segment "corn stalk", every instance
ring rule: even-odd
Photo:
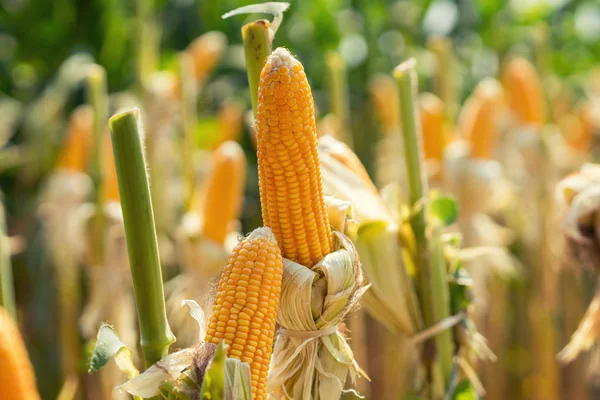
[[[109,120],[123,214],[129,256],[140,327],[141,346],[147,368],[168,354],[169,347],[175,340],[167,321],[164,298],[163,284],[156,233],[145,160],[141,140],[141,127],[139,121],[139,111],[135,109],[114,116]]]

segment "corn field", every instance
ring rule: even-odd
[[[6,1],[0,7],[0,399],[351,400],[503,400],[600,399],[600,71],[600,4],[593,0],[408,0],[268,2],[180,0]]]

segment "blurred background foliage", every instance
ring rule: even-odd
[[[309,76],[320,115],[329,112],[326,52],[337,49],[347,63],[355,149],[367,168],[371,171],[373,146],[380,134],[371,112],[368,94],[369,79],[378,72],[388,73],[397,64],[410,56],[417,57],[422,91],[433,91],[437,65],[429,44],[432,37],[445,36],[453,40],[453,56],[444,68],[451,68],[460,103],[471,93],[476,83],[488,76],[499,76],[506,54],[519,54],[533,60],[544,79],[561,78],[575,89],[576,95],[583,96],[584,82],[600,58],[600,2],[593,0],[293,0],[274,41],[274,46],[286,46],[301,59]],[[57,78],[61,64],[73,54],[84,53],[106,68],[110,93],[128,90],[136,85],[140,72],[138,53],[143,39],[142,21],[152,20],[158,28],[160,48],[157,63],[159,69],[177,71],[177,54],[196,37],[211,30],[225,32],[229,42],[225,56],[205,87],[200,100],[201,117],[213,115],[225,98],[235,98],[244,102],[246,110],[251,108],[239,27],[257,16],[237,16],[224,21],[220,16],[230,10],[256,1],[212,0],[0,0],[0,99],[4,107],[11,107],[13,121],[0,123],[15,126],[9,144],[25,143],[27,127],[24,109],[39,100],[44,92]],[[5,193],[11,234],[26,237],[27,250],[14,258],[16,290],[19,302],[35,312],[27,313],[30,350],[38,375],[38,383],[44,398],[54,398],[60,387],[57,368],[59,355],[53,349],[57,329],[52,284],[53,277],[35,214],[37,188],[44,179],[24,180],[13,174],[2,174],[0,184]],[[255,168],[250,168],[243,224],[245,233],[261,223]],[[75,106],[84,102],[83,82],[74,81],[69,88],[73,89],[59,111],[64,119]],[[38,136],[43,150],[47,140],[60,143],[63,134],[60,128],[43,126],[45,131]],[[255,163],[250,138],[245,134],[243,141],[251,163]]]

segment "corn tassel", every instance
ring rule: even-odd
[[[204,211],[204,236],[220,244],[224,243],[226,236],[229,232],[230,223],[238,218],[243,197],[245,184],[246,161],[244,151],[237,142],[226,141],[214,152],[212,170],[207,182],[207,196]]]
[[[281,252],[270,229],[266,228],[258,228],[236,246],[229,258],[220,278],[216,297],[208,327],[206,341],[217,344],[222,340],[229,345],[229,356],[250,364],[251,371],[253,399],[260,400],[266,398],[266,381],[271,357],[275,326],[281,290],[283,267]]]
[[[436,96],[430,93],[424,93],[419,97],[420,113],[420,118],[423,136],[423,149],[425,159],[433,159],[438,161],[442,161],[445,145],[445,130],[444,126],[445,114],[444,103]]]
[[[471,98],[466,103],[461,113],[459,120],[459,129],[471,145],[471,153],[474,158],[488,159],[492,158],[499,136],[497,124],[498,109],[500,105],[502,90],[498,82],[491,78],[480,82]]]
[[[262,72],[259,87],[256,125],[257,129],[258,163],[260,197],[264,224],[272,229],[284,257],[310,268],[332,251],[332,235],[324,202],[320,167],[317,150],[317,139],[313,98],[302,64],[291,55],[286,49],[278,48],[269,57]]]
[[[57,164],[57,168],[79,172],[83,172],[87,171],[87,165],[91,149],[92,138],[92,134],[94,127],[94,117],[93,110],[88,106],[80,106],[72,112],[70,119],[64,145],[60,153]]]
[[[542,125],[545,121],[545,102],[544,95],[540,79],[534,67],[528,60],[521,58],[514,58],[506,66],[503,76],[503,85],[507,93],[508,104],[517,121],[522,124],[527,124],[537,126]]]
[[[0,397],[4,400],[35,400],[40,399],[37,389],[34,371],[30,361],[24,344],[21,335],[15,322],[4,308],[0,307]]]

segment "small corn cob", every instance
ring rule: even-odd
[[[474,158],[488,159],[492,157],[495,149],[499,134],[497,127],[497,112],[500,104],[502,93],[502,89],[500,85],[496,80],[490,78],[480,82],[477,86],[472,96],[465,104],[459,118],[459,129],[471,145],[471,153]]]
[[[224,243],[231,222],[238,218],[243,197],[245,184],[246,161],[244,151],[236,141],[226,141],[213,152],[212,170],[208,179],[207,188],[207,195],[204,210],[204,236],[220,244]]]
[[[442,161],[445,144],[445,125],[444,106],[442,102],[438,97],[431,93],[424,93],[419,96],[420,112],[420,119],[422,128],[423,140],[423,149],[425,159],[433,159],[438,161]]]
[[[33,368],[31,364],[24,344],[21,335],[15,322],[4,308],[0,306],[0,397],[4,400],[35,400],[40,398],[37,390],[35,376]]]
[[[400,126],[400,117],[398,99],[397,86],[393,78],[387,75],[377,75],[370,83],[369,88],[374,106],[382,127],[384,134],[389,135],[395,132],[399,132]]]
[[[219,282],[215,301],[209,323],[205,341],[217,344],[222,340],[229,345],[229,356],[250,364],[251,371],[253,400],[263,400],[266,396],[266,382],[271,356],[282,282],[283,264],[281,253],[274,236],[269,228],[257,228],[234,248],[221,275]]]
[[[222,56],[227,44],[227,38],[222,32],[216,31],[211,31],[200,36],[190,43],[185,51],[192,56],[194,67],[194,77],[197,82],[204,81],[209,74],[216,68]]]
[[[105,139],[103,157],[103,165],[105,181],[103,187],[105,199],[108,201],[120,202],[120,198],[115,164],[110,135],[106,134]]]
[[[91,147],[92,136],[94,121],[93,111],[90,106],[83,105],[75,109],[71,115],[65,140],[64,145],[58,158],[57,167],[67,170],[82,172],[87,171],[87,165]]]
[[[503,74],[503,85],[507,93],[508,104],[512,112],[520,123],[538,126],[545,122],[545,102],[544,95],[540,79],[534,67],[528,60],[521,58],[513,58],[507,65]]]
[[[269,56],[262,71],[259,86],[256,124],[257,128],[257,147],[260,196],[264,224],[272,229],[284,257],[311,268],[327,254],[332,251],[332,234],[324,201],[320,167],[317,149],[317,139],[313,98],[302,64],[297,60],[285,48],[278,48]]]
[[[219,126],[218,139],[216,140],[213,148],[217,147],[226,141],[238,141],[242,133],[244,113],[244,109],[240,103],[233,101],[225,103],[220,109],[218,114],[219,122]]]

